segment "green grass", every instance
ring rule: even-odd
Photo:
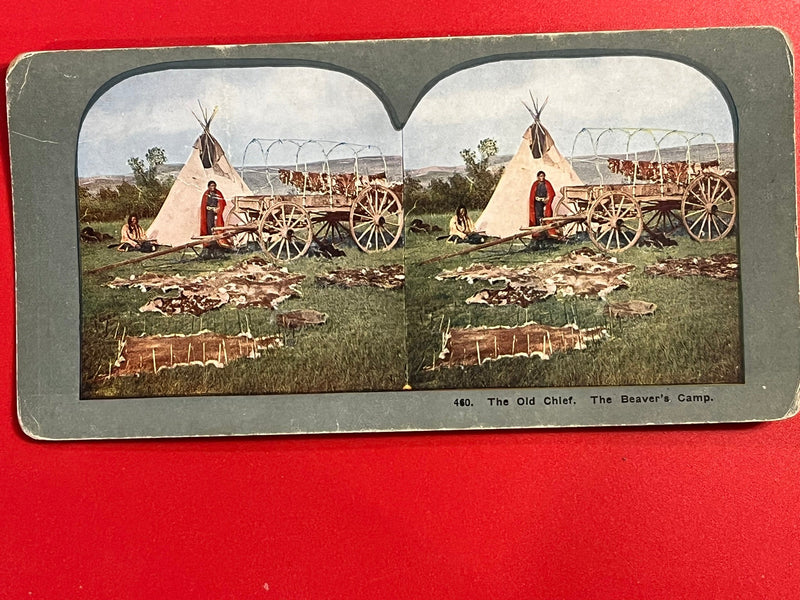
[[[135,289],[111,289],[104,285],[116,276],[125,277],[146,271],[191,276],[206,273],[238,263],[252,254],[232,255],[220,260],[199,261],[193,253],[187,253],[182,263],[179,253],[82,278],[82,388],[85,397],[143,397],[206,394],[258,394],[401,389],[406,380],[404,302],[403,291],[363,288],[319,287],[313,276],[339,268],[369,267],[403,262],[403,248],[396,248],[384,253],[366,254],[353,247],[344,246],[347,256],[331,260],[303,257],[287,264],[288,270],[305,274],[306,278],[301,285],[302,297],[290,299],[279,305],[279,313],[301,308],[311,308],[328,314],[328,323],[285,335],[285,347],[266,351],[261,358],[234,361],[223,369],[192,366],[132,377],[103,378],[116,355],[117,339],[120,335],[188,334],[207,329],[217,333],[235,335],[249,328],[254,336],[284,335],[275,322],[276,311],[265,308],[237,309],[229,306],[200,316],[141,313],[138,308],[154,297],[166,295],[158,291],[143,293]],[[81,243],[82,266],[84,271],[140,255],[118,252],[105,246]],[[92,223],[94,228],[117,236],[122,223]]]
[[[116,276],[126,277],[146,271],[193,276],[235,264],[250,255],[232,255],[220,260],[200,261],[190,252],[182,259],[177,253],[82,279],[82,389],[85,397],[141,397],[215,394],[260,394],[401,389],[406,382],[419,389],[715,383],[742,382],[738,283],[702,277],[673,278],[645,276],[643,267],[669,257],[700,256],[737,251],[735,235],[706,245],[676,234],[679,245],[665,249],[633,248],[617,257],[637,267],[628,277],[631,287],[609,293],[609,301],[642,299],[659,305],[653,316],[615,321],[604,316],[602,300],[552,297],[527,307],[467,305],[464,299],[489,286],[486,282],[436,281],[437,272],[479,262],[516,267],[548,260],[591,243],[575,241],[539,251],[523,251],[522,243],[503,245],[429,265],[417,265],[420,261],[464,248],[437,240],[435,235],[407,233],[406,247],[369,255],[352,246],[343,246],[348,256],[330,260],[304,257],[286,264],[290,271],[306,274],[301,296],[281,303],[279,312],[308,307],[330,315],[327,324],[288,334],[285,347],[266,351],[260,359],[235,361],[223,369],[188,367],[131,377],[103,378],[115,357],[119,335],[190,334],[205,329],[231,336],[249,328],[254,336],[284,335],[275,322],[276,312],[266,308],[237,309],[229,306],[200,316],[139,313],[139,307],[162,292],[107,288],[104,284]],[[592,343],[587,350],[556,354],[548,361],[516,357],[487,362],[480,366],[428,370],[440,348],[443,327],[518,325],[532,321],[557,326],[575,322],[582,327],[606,326],[612,337]],[[337,268],[359,268],[406,262],[405,290],[319,287],[313,277]],[[135,256],[97,245],[81,243],[82,269],[87,270]],[[122,222],[90,224],[96,229],[118,236]],[[425,221],[446,228],[450,215],[421,215]]]
[[[434,276],[442,270],[483,263],[518,267],[551,259],[591,243],[587,241],[562,244],[540,251],[526,251],[521,243],[502,245],[428,265],[417,265],[421,260],[464,248],[436,241],[434,236],[410,233],[406,247],[409,378],[411,386],[423,389],[672,384],[741,382],[742,377],[738,282],[721,281],[706,277],[669,278],[644,275],[644,266],[669,257],[702,256],[737,251],[735,235],[716,242],[701,244],[684,235],[674,235],[679,245],[662,249],[636,247],[618,255],[618,261],[635,264],[636,268],[628,277],[631,287],[609,293],[608,301],[645,300],[658,304],[655,315],[633,319],[610,319],[603,314],[603,300],[555,296],[527,307],[467,305],[464,299],[490,286],[487,282],[437,281]],[[556,326],[574,322],[583,327],[607,326],[612,338],[593,342],[587,350],[553,355],[549,361],[520,357],[506,358],[476,366],[429,370],[435,355],[441,350],[442,330],[448,327],[518,325],[531,321]],[[423,215],[424,221],[446,227],[448,215]]]

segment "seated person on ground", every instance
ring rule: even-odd
[[[138,219],[136,215],[130,215],[121,230],[121,243],[117,250],[124,251],[131,251],[152,252],[156,250],[155,244],[155,240],[148,240],[145,232],[138,223]]]
[[[484,242],[486,238],[480,233],[475,231],[474,222],[470,219],[464,206],[459,206],[455,215],[450,219],[448,241],[458,243],[462,243],[479,244]]]

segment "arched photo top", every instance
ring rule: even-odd
[[[656,130],[652,136],[634,136],[632,147],[625,138],[618,148],[601,148],[601,152],[617,154],[655,148],[656,140],[666,143],[679,142],[687,137],[666,135],[671,131],[688,132],[692,143],[715,143],[731,144],[736,141],[736,120],[726,96],[712,80],[698,70],[682,62],[658,57],[626,55],[572,58],[507,59],[462,69],[441,79],[429,89],[414,109],[404,129],[404,153],[407,168],[415,169],[435,165],[456,165],[461,163],[460,150],[475,147],[479,140],[490,138],[496,141],[500,156],[515,152],[525,129],[531,125],[534,102],[541,110],[541,119],[562,152],[569,157],[575,144],[577,154],[584,155],[593,152],[592,146],[584,148],[579,133],[585,129],[639,129]],[[606,135],[604,142],[616,136]]]
[[[79,135],[77,169],[79,178],[126,174],[131,172],[128,163],[131,157],[142,157],[149,148],[158,147],[164,149],[169,163],[183,163],[202,130],[201,106],[210,112],[217,110],[210,128],[236,168],[247,162],[258,165],[266,158],[255,152],[244,153],[253,139],[286,139],[321,142],[300,144],[303,150],[298,154],[296,144],[276,145],[271,159],[281,163],[324,161],[324,153],[316,155],[314,149],[336,147],[335,157],[353,156],[339,144],[351,144],[358,148],[371,147],[370,152],[380,155],[397,156],[401,155],[401,136],[392,126],[382,103],[372,90],[359,80],[342,72],[322,68],[290,66],[236,67],[226,68],[175,68],[131,75],[112,86],[96,99],[85,115]]]

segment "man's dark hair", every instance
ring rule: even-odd
[[[207,187],[208,187],[212,184],[214,184],[216,188],[216,182],[212,180],[213,181],[209,181]]]
[[[537,178],[539,175],[543,175],[547,176],[546,175],[544,171],[539,171],[537,174]]]

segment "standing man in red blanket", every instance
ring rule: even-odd
[[[224,225],[223,214],[226,203],[222,193],[216,189],[216,183],[213,181],[209,181],[207,188],[203,195],[201,203],[201,213],[200,236],[213,235],[213,227],[220,227]]]
[[[553,213],[552,202],[555,196],[555,192],[553,187],[547,179],[544,171],[539,171],[535,180],[531,188],[529,202],[529,227],[538,226],[542,224],[542,219],[546,217],[551,217]]]

